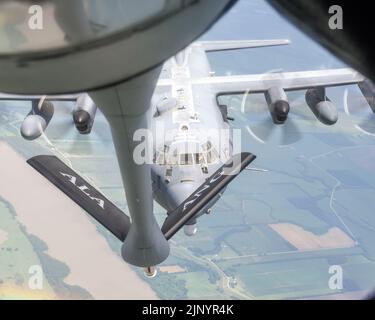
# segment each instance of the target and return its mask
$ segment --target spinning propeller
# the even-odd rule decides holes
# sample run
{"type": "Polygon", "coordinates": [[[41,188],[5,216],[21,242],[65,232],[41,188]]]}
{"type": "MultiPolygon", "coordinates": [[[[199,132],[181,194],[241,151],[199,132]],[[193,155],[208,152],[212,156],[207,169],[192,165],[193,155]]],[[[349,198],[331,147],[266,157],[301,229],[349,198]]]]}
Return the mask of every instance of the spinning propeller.
{"type": "Polygon", "coordinates": [[[344,105],[345,111],[348,115],[353,116],[357,123],[355,126],[360,131],[366,134],[375,135],[375,104],[374,95],[375,89],[373,85],[368,79],[359,85],[359,90],[355,90],[351,89],[346,91],[344,99],[344,105]]]}
{"type": "MultiPolygon", "coordinates": [[[[265,103],[263,98],[250,97],[245,95],[241,102],[241,112],[246,113],[245,120],[248,124],[246,127],[247,130],[253,138],[262,143],[269,143],[279,145],[289,145],[298,142],[302,137],[301,131],[296,121],[299,115],[294,112],[285,96],[283,100],[276,101],[275,104],[268,96],[268,103],[265,103]]],[[[294,100],[291,104],[292,105],[296,104],[294,100]]]]}

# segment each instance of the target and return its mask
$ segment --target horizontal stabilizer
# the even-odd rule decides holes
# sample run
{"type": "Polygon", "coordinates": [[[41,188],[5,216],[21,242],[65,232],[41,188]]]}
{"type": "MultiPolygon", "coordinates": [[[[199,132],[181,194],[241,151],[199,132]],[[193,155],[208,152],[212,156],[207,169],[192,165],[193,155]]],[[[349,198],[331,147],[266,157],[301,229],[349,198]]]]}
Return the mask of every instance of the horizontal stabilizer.
{"type": "Polygon", "coordinates": [[[240,40],[218,41],[205,41],[199,42],[203,47],[206,52],[233,50],[243,49],[256,48],[274,46],[278,46],[290,44],[290,41],[286,39],[277,39],[275,40],[240,40]]]}
{"type": "Polygon", "coordinates": [[[97,190],[55,156],[41,155],[26,160],[29,164],[86,211],[114,235],[123,242],[130,228],[131,223],[128,216],[105,197],[97,190]]]}
{"type": "Polygon", "coordinates": [[[162,231],[168,240],[183,227],[186,223],[200,212],[218,194],[244,169],[257,157],[250,153],[242,153],[236,155],[219,169],[215,173],[178,207],[173,211],[169,213],[162,227],[162,231]]]}

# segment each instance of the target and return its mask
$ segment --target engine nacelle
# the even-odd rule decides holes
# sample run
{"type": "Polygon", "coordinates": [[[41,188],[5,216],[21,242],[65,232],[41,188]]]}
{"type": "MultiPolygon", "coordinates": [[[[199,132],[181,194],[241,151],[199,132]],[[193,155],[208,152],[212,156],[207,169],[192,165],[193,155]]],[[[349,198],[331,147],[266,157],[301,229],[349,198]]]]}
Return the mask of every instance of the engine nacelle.
{"type": "Polygon", "coordinates": [[[265,92],[265,96],[268,106],[272,119],[275,124],[284,124],[287,119],[290,109],[289,101],[285,92],[283,88],[279,87],[272,87],[265,92]]]}
{"type": "Polygon", "coordinates": [[[336,108],[334,104],[327,98],[324,87],[316,87],[318,88],[308,89],[305,96],[306,102],[311,110],[319,121],[326,125],[331,125],[335,124],[338,120],[338,113],[336,108]]]}
{"type": "Polygon", "coordinates": [[[53,116],[54,112],[54,107],[52,102],[41,99],[42,100],[32,100],[32,108],[31,110],[22,123],[20,130],[21,136],[27,140],[32,140],[36,139],[41,136],[43,132],[44,132],[53,116]]]}
{"type": "Polygon", "coordinates": [[[94,121],[97,109],[95,104],[88,94],[83,94],[79,96],[76,102],[76,105],[73,111],[73,120],[76,127],[80,134],[90,134],[94,121]]]}

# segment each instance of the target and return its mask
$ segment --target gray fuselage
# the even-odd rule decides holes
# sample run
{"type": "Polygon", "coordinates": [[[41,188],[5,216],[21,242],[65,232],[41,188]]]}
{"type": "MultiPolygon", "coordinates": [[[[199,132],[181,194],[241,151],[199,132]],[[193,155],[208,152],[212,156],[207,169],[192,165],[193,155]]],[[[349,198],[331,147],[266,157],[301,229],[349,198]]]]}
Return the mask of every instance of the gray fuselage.
{"type": "MultiPolygon", "coordinates": [[[[170,79],[170,85],[157,87],[152,100],[151,117],[151,125],[155,139],[153,146],[154,150],[152,170],[153,190],[154,199],[168,211],[172,211],[196,190],[213,173],[224,163],[228,160],[232,153],[231,136],[230,126],[224,118],[217,104],[216,95],[209,85],[192,86],[191,80],[197,77],[207,77],[212,74],[206,53],[198,42],[188,47],[165,63],[161,75],[161,79],[170,79]]],[[[200,213],[205,213],[217,200],[219,196],[200,213]]],[[[195,219],[189,223],[195,225],[195,219]]]]}

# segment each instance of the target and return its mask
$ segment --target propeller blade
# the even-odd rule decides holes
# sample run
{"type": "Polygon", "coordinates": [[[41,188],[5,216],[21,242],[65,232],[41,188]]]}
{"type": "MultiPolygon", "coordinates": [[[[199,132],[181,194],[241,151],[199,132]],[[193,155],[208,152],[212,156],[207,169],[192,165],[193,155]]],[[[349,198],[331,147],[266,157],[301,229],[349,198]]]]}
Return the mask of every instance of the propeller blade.
{"type": "Polygon", "coordinates": [[[249,126],[254,135],[260,140],[265,143],[269,140],[272,135],[273,130],[275,129],[275,125],[272,121],[270,117],[265,118],[265,119],[253,126],[249,126]]]}
{"type": "Polygon", "coordinates": [[[65,117],[63,118],[60,117],[52,119],[51,126],[48,127],[48,137],[50,137],[54,139],[58,139],[62,138],[62,139],[71,137],[75,129],[73,121],[71,117],[65,117]]]}
{"type": "Polygon", "coordinates": [[[90,134],[89,134],[92,140],[93,140],[99,141],[103,143],[108,143],[112,141],[112,137],[110,127],[109,127],[107,122],[98,115],[96,115],[92,129],[90,134]]]}
{"type": "Polygon", "coordinates": [[[365,119],[361,121],[358,125],[362,130],[366,132],[371,134],[375,134],[375,115],[373,114],[371,114],[365,119]]]}
{"type": "MultiPolygon", "coordinates": [[[[302,138],[302,134],[298,127],[291,118],[291,114],[296,110],[300,109],[299,107],[293,108],[293,105],[300,104],[299,99],[299,95],[290,103],[292,106],[288,118],[284,124],[274,124],[271,117],[269,112],[268,107],[265,103],[258,104],[252,109],[248,109],[251,113],[249,120],[253,122],[255,118],[257,123],[249,126],[250,129],[257,139],[265,143],[271,143],[277,145],[287,145],[292,144],[298,141],[302,138]],[[257,119],[259,119],[259,114],[261,114],[263,119],[259,121],[257,119]]],[[[301,112],[297,111],[298,117],[303,114],[301,112]]]]}
{"type": "Polygon", "coordinates": [[[64,101],[55,101],[57,102],[53,102],[55,106],[55,114],[62,115],[72,115],[73,110],[74,106],[72,102],[64,101]]]}
{"type": "Polygon", "coordinates": [[[296,124],[295,123],[293,119],[288,119],[284,125],[281,126],[283,126],[282,130],[283,132],[282,136],[281,145],[289,145],[297,142],[302,139],[302,134],[300,130],[296,124]]]}
{"type": "Polygon", "coordinates": [[[96,142],[91,141],[88,139],[79,139],[78,135],[81,135],[77,132],[77,138],[73,140],[66,151],[67,153],[72,154],[79,154],[90,155],[94,154],[95,148],[94,150],[93,144],[96,142]]]}
{"type": "Polygon", "coordinates": [[[365,112],[372,112],[368,103],[364,96],[359,92],[353,90],[349,90],[348,92],[346,104],[347,102],[348,112],[353,115],[359,114],[365,112]]]}

